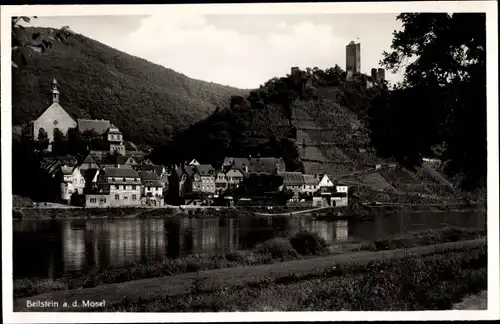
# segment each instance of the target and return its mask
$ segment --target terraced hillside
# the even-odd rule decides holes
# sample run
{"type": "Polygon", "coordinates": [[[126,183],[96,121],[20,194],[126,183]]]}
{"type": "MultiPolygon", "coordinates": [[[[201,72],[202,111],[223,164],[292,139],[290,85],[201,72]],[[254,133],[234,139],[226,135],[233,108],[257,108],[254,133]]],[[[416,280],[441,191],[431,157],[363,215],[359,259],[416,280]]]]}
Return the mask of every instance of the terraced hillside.
{"type": "Polygon", "coordinates": [[[426,164],[412,172],[398,165],[393,161],[379,158],[371,147],[368,135],[362,121],[352,109],[340,104],[335,99],[343,92],[341,87],[334,88],[322,88],[316,101],[297,101],[294,106],[293,115],[293,123],[297,130],[296,138],[300,156],[306,173],[326,173],[330,178],[362,188],[366,196],[377,196],[380,201],[386,201],[400,200],[398,196],[412,196],[434,200],[436,196],[452,196],[454,192],[452,185],[442,174],[426,164]]]}

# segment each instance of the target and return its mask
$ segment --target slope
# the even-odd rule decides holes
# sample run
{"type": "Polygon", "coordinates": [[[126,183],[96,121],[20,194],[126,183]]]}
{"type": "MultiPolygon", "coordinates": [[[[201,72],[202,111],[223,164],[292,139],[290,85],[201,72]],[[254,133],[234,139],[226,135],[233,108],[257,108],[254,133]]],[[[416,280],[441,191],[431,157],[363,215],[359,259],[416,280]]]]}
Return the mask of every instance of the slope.
{"type": "MultiPolygon", "coordinates": [[[[228,106],[230,95],[247,93],[246,91],[213,83],[193,79],[174,71],[119,51],[82,35],[76,34],[61,43],[54,42],[53,48],[43,53],[28,53],[28,65],[13,70],[13,124],[23,124],[38,117],[50,104],[50,83],[55,76],[60,86],[60,104],[75,118],[101,118],[110,120],[123,131],[126,139],[137,143],[158,144],[165,142],[176,130],[206,117],[219,106],[228,106]]],[[[28,28],[25,37],[33,32],[39,32],[46,36],[51,30],[47,28],[28,28]]]]}
{"type": "Polygon", "coordinates": [[[346,73],[337,66],[324,71],[317,69],[303,71],[292,69],[292,73],[286,77],[272,79],[259,89],[251,92],[248,98],[234,98],[231,107],[218,112],[206,120],[195,125],[174,140],[173,146],[158,149],[155,155],[161,163],[165,157],[176,159],[179,163],[190,155],[207,162],[216,163],[228,155],[240,156],[245,153],[279,156],[284,156],[288,171],[299,169],[310,174],[327,174],[334,180],[354,185],[364,200],[402,201],[410,202],[438,200],[438,196],[453,196],[453,190],[436,180],[436,174],[430,175],[429,171],[421,168],[411,171],[400,166],[394,161],[378,157],[371,146],[368,131],[365,125],[365,112],[373,98],[387,89],[383,83],[375,83],[366,75],[355,76],[354,80],[346,80],[346,73]],[[178,156],[175,151],[183,147],[183,157],[178,156]],[[260,139],[261,146],[252,145],[260,139]]]}

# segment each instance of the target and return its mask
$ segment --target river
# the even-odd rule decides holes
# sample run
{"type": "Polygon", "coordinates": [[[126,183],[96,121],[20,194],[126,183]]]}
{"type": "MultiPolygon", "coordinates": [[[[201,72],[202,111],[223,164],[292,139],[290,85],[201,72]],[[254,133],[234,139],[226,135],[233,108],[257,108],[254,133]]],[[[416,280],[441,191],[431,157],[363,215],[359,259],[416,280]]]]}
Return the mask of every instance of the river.
{"type": "Polygon", "coordinates": [[[292,235],[301,230],[309,230],[317,233],[333,245],[349,241],[368,240],[387,237],[404,233],[451,226],[465,228],[486,228],[486,213],[462,212],[448,212],[432,213],[421,212],[417,213],[391,214],[369,221],[349,221],[345,220],[327,221],[313,220],[304,216],[220,219],[216,218],[204,219],[187,218],[175,219],[58,220],[14,220],[13,225],[13,264],[14,278],[30,277],[47,278],[56,278],[83,270],[114,267],[132,261],[172,258],[193,253],[219,253],[252,248],[257,244],[278,235],[292,235]]]}

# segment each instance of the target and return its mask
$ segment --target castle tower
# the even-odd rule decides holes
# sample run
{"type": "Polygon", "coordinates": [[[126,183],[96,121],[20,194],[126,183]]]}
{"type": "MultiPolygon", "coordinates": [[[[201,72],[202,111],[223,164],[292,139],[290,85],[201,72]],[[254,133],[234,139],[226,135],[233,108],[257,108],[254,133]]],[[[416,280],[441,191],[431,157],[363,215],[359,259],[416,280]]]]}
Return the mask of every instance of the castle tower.
{"type": "Polygon", "coordinates": [[[52,95],[53,103],[58,103],[59,101],[59,96],[58,85],[57,81],[54,76],[52,83],[52,95]]]}
{"type": "Polygon", "coordinates": [[[346,47],[346,72],[352,71],[350,72],[354,74],[359,73],[360,73],[361,69],[360,68],[360,43],[355,44],[352,40],[346,47]]]}
{"type": "Polygon", "coordinates": [[[378,68],[377,75],[378,73],[378,79],[381,81],[385,80],[385,69],[383,68],[378,68]]]}

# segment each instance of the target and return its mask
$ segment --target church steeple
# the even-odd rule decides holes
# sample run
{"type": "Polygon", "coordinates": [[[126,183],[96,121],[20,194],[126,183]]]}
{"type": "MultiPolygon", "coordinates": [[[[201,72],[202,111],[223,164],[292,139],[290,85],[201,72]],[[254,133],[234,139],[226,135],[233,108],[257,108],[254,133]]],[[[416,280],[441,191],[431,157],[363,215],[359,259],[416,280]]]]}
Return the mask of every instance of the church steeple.
{"type": "Polygon", "coordinates": [[[52,83],[52,98],[54,103],[58,103],[59,101],[59,96],[58,85],[57,81],[54,76],[52,83]]]}

